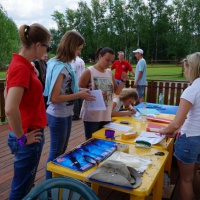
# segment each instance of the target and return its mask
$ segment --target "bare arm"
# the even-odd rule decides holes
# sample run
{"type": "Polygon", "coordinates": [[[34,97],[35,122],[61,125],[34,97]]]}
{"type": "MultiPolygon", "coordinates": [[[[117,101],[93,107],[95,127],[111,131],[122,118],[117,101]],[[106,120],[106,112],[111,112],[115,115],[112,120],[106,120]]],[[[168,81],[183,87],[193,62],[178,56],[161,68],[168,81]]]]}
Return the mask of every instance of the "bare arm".
{"type": "Polygon", "coordinates": [[[89,70],[87,69],[86,69],[81,76],[79,80],[79,87],[82,88],[87,88],[87,87],[91,81],[91,75],[89,70]]]}
{"type": "Polygon", "coordinates": [[[24,92],[24,88],[22,87],[13,87],[11,88],[10,88],[7,94],[5,104],[5,110],[7,118],[8,118],[9,124],[11,127],[17,138],[19,138],[24,134],[23,131],[21,119],[21,113],[20,115],[19,105],[21,101],[24,92]]]}
{"type": "Polygon", "coordinates": [[[89,94],[88,91],[89,91],[88,89],[82,90],[79,92],[72,94],[67,95],[65,94],[61,94],[60,92],[62,83],[64,76],[64,74],[59,74],[59,75],[56,81],[52,91],[51,100],[54,103],[58,103],[65,102],[76,99],[77,98],[82,98],[88,100],[94,100],[94,96],[89,94]]]}
{"type": "MultiPolygon", "coordinates": [[[[22,99],[23,94],[25,89],[22,87],[13,87],[9,89],[8,93],[6,92],[4,92],[5,98],[6,98],[5,109],[6,115],[8,119],[9,123],[10,127],[11,125],[12,130],[18,139],[22,137],[24,133],[22,125],[21,116],[21,114],[19,108],[20,103],[22,99]]],[[[27,141],[26,144],[31,144],[37,142],[39,143],[41,140],[41,136],[40,138],[41,132],[39,132],[39,129],[36,129],[26,134],[27,141]]]]}
{"type": "Polygon", "coordinates": [[[126,72],[123,72],[121,78],[121,80],[125,81],[123,82],[121,81],[119,85],[117,84],[115,79],[113,75],[112,76],[113,83],[114,87],[114,93],[117,95],[119,95],[124,87],[126,81],[128,77],[126,72]]]}
{"type": "Polygon", "coordinates": [[[176,130],[178,130],[183,124],[184,123],[188,113],[192,106],[192,104],[188,101],[184,99],[181,99],[180,101],[179,108],[174,120],[165,128],[160,130],[160,133],[168,136],[172,136],[176,130]]]}
{"type": "Polygon", "coordinates": [[[141,70],[138,74],[138,76],[134,83],[134,86],[137,87],[139,81],[143,73],[141,70]]]}

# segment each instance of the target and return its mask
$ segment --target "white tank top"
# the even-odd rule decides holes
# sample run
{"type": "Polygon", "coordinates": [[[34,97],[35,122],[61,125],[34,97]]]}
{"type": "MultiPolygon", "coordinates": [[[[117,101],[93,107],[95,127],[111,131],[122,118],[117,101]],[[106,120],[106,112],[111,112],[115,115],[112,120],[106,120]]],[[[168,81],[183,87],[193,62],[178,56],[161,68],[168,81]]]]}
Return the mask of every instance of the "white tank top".
{"type": "Polygon", "coordinates": [[[104,100],[106,108],[106,110],[93,111],[89,111],[87,110],[85,101],[83,101],[83,103],[81,111],[80,116],[83,120],[84,121],[94,122],[107,121],[111,121],[112,103],[113,94],[114,90],[112,78],[112,73],[110,69],[106,69],[106,70],[104,73],[100,72],[93,67],[95,66],[88,67],[89,71],[90,69],[91,77],[91,82],[92,90],[95,90],[100,89],[105,92],[106,90],[107,94],[107,98],[108,99],[104,100]]]}

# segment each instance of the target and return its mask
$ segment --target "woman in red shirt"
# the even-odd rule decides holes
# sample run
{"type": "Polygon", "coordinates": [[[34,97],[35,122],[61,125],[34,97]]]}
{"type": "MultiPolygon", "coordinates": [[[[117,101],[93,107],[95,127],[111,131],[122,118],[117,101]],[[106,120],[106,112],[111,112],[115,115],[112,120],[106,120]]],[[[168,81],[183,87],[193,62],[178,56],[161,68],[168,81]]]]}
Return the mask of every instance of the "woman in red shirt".
{"type": "Polygon", "coordinates": [[[21,38],[21,46],[19,54],[14,54],[8,70],[6,79],[5,106],[5,110],[9,125],[9,131],[8,144],[12,154],[15,154],[14,163],[14,173],[9,200],[20,200],[29,192],[33,185],[38,165],[44,142],[43,130],[47,123],[44,101],[43,100],[43,90],[42,85],[39,80],[34,71],[34,67],[30,64],[32,60],[40,58],[51,49],[50,44],[51,37],[49,31],[39,24],[33,24],[30,26],[26,25],[22,25],[19,30],[20,40],[21,38]]]}

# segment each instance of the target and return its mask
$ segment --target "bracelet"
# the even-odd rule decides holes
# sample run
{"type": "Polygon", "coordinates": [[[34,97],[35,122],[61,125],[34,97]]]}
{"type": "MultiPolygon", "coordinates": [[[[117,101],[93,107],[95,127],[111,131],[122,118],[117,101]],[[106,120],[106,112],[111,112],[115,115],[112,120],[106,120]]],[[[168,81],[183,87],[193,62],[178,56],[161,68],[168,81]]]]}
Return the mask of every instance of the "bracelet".
{"type": "Polygon", "coordinates": [[[23,134],[21,138],[17,139],[16,140],[20,146],[24,146],[26,144],[27,140],[27,138],[25,134],[23,134]]]}
{"type": "Polygon", "coordinates": [[[121,82],[125,83],[126,81],[125,82],[122,78],[121,81],[121,82]]]}

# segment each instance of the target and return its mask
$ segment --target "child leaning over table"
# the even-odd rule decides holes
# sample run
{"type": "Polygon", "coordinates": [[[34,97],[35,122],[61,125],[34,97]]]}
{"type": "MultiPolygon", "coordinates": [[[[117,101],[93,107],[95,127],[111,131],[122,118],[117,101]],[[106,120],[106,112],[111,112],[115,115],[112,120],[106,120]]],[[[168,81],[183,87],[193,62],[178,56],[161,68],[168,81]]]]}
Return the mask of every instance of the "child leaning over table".
{"type": "Polygon", "coordinates": [[[113,99],[113,105],[112,112],[111,116],[113,117],[122,116],[131,116],[131,115],[136,113],[136,111],[133,107],[132,105],[134,105],[138,100],[138,94],[136,90],[132,88],[124,88],[120,94],[113,99]],[[120,110],[123,105],[129,110],[124,111],[120,111],[120,110]]]}

